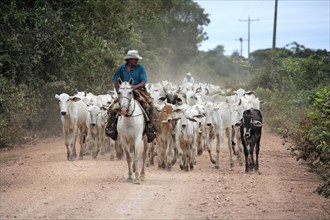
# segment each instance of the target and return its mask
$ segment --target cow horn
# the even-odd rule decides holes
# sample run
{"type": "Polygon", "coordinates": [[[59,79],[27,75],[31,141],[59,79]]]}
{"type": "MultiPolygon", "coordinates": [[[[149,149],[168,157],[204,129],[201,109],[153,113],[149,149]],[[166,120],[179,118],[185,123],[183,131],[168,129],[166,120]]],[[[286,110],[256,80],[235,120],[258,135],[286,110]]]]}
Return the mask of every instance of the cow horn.
{"type": "Polygon", "coordinates": [[[204,89],[207,91],[206,94],[207,96],[209,93],[209,89],[207,88],[204,89]]]}
{"type": "Polygon", "coordinates": [[[164,85],[163,87],[163,92],[164,90],[165,94],[169,94],[168,93],[166,89],[164,85]]]}

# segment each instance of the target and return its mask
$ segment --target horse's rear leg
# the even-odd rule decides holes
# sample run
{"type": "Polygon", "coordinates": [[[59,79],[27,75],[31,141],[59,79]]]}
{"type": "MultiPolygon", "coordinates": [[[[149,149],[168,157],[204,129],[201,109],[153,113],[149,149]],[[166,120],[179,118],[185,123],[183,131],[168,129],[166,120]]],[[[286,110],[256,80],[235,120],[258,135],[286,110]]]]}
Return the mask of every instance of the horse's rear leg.
{"type": "Polygon", "coordinates": [[[143,182],[145,179],[145,168],[147,160],[147,154],[149,150],[148,149],[149,146],[145,137],[143,140],[143,147],[144,145],[143,153],[142,164],[141,175],[140,177],[143,182]]]}

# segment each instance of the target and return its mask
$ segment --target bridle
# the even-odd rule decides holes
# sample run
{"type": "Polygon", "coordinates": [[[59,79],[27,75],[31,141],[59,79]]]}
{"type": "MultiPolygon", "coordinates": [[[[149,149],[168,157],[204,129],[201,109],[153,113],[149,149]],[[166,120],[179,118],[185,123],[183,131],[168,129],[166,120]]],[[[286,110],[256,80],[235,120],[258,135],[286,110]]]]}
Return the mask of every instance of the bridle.
{"type": "MultiPolygon", "coordinates": [[[[118,96],[118,99],[120,107],[120,112],[122,108],[126,108],[127,109],[127,114],[122,116],[127,117],[136,117],[141,115],[144,113],[136,114],[138,115],[133,115],[134,111],[135,113],[136,106],[136,102],[133,101],[134,105],[133,103],[133,109],[131,113],[128,112],[130,109],[132,99],[133,95],[131,97],[125,96],[121,94],[121,95],[118,96]],[[127,106],[123,105],[120,104],[122,104],[120,100],[122,99],[127,99],[128,101],[128,102],[127,106]]],[[[123,88],[126,89],[128,88],[123,88]]]]}

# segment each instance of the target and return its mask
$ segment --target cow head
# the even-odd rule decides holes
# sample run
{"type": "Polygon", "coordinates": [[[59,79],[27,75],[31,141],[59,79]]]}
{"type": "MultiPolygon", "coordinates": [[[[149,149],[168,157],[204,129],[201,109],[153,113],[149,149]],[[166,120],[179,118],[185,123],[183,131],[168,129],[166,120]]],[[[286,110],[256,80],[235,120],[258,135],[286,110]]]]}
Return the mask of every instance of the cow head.
{"type": "Polygon", "coordinates": [[[62,116],[64,116],[68,114],[68,109],[71,102],[76,102],[80,100],[81,100],[81,98],[76,96],[69,96],[68,94],[64,93],[63,93],[59,95],[57,94],[56,93],[55,98],[59,100],[60,110],[62,116]]]}
{"type": "Polygon", "coordinates": [[[166,86],[163,86],[163,90],[165,94],[165,96],[160,97],[159,100],[163,102],[166,100],[167,103],[176,104],[182,104],[182,98],[177,96],[179,95],[178,94],[180,90],[180,87],[178,87],[174,89],[167,89],[166,86]]]}
{"type": "Polygon", "coordinates": [[[256,114],[252,111],[256,111],[252,109],[248,109],[250,110],[246,110],[243,114],[243,118],[241,120],[241,132],[243,133],[243,137],[248,140],[251,138],[251,134],[257,130],[258,128],[260,129],[263,125],[260,117],[259,119],[256,114]]]}

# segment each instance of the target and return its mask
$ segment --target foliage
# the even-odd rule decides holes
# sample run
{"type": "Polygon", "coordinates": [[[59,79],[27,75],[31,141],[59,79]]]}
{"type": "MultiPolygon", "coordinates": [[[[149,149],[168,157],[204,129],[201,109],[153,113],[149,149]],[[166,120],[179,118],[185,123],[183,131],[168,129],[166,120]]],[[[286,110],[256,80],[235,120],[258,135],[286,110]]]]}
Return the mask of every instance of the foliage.
{"type": "Polygon", "coordinates": [[[1,146],[20,142],[24,142],[24,136],[30,133],[46,135],[43,131],[48,131],[52,134],[57,134],[61,131],[57,103],[53,94],[65,92],[72,95],[78,91],[88,91],[98,94],[105,93],[112,88],[111,77],[117,65],[122,63],[124,54],[130,49],[138,49],[145,58],[143,61],[149,76],[149,81],[158,81],[159,77],[169,73],[176,74],[180,65],[190,59],[189,54],[197,54],[197,45],[207,38],[202,28],[209,23],[208,16],[200,6],[191,0],[143,0],[139,1],[127,0],[90,0],[75,1],[69,0],[50,1],[38,0],[30,1],[12,0],[0,2],[1,23],[0,48],[0,66],[2,87],[0,92],[1,122],[0,132],[1,136],[1,146]]]}
{"type": "Polygon", "coordinates": [[[319,173],[325,181],[325,185],[319,189],[319,192],[325,195],[329,195],[330,187],[329,183],[330,175],[329,167],[330,163],[330,121],[329,117],[330,109],[330,68],[330,53],[319,50],[312,50],[293,42],[290,49],[283,48],[274,50],[262,50],[253,52],[253,59],[251,62],[251,71],[255,73],[255,77],[250,81],[249,85],[250,89],[257,88],[257,94],[260,94],[260,98],[267,102],[262,107],[268,125],[275,131],[282,135],[282,137],[293,139],[296,146],[291,149],[298,151],[298,157],[307,161],[311,166],[323,171],[319,173]]]}

